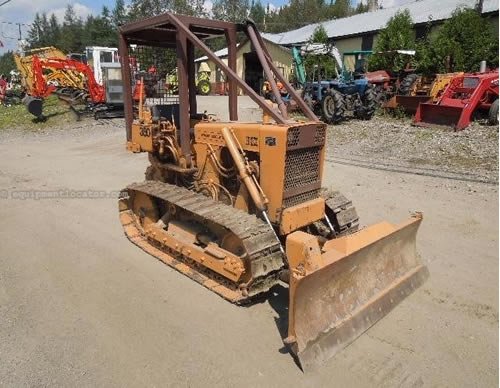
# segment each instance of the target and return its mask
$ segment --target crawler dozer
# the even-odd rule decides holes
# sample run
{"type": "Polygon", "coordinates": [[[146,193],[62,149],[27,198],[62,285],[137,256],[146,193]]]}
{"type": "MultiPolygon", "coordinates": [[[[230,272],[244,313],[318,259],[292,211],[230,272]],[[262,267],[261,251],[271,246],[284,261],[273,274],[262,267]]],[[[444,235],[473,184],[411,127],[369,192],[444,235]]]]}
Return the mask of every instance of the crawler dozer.
{"type": "Polygon", "coordinates": [[[282,339],[304,369],[331,357],[373,325],[426,280],[428,272],[416,253],[416,236],[422,217],[419,212],[397,226],[386,221],[359,230],[358,215],[350,200],[336,190],[322,188],[322,183],[327,125],[316,117],[275,66],[252,21],[236,24],[167,13],[155,17],[130,23],[120,28],[120,53],[124,86],[127,141],[127,149],[133,152],[148,152],[150,162],[145,181],[134,183],[122,190],[119,200],[119,214],[126,236],[137,246],[215,293],[236,304],[248,303],[267,293],[272,287],[289,284],[288,332],[282,339]],[[131,98],[136,69],[130,68],[130,54],[146,69],[162,54],[140,57],[156,50],[175,50],[179,84],[178,100],[163,99],[161,90],[154,98],[140,94],[137,100],[131,98]],[[229,120],[221,121],[197,110],[194,58],[195,46],[225,73],[229,82],[228,111],[229,120]],[[276,104],[272,105],[261,97],[236,73],[236,33],[245,34],[250,40],[272,90],[276,104]],[[262,122],[238,122],[237,87],[247,94],[263,111],[262,122]],[[276,82],[282,82],[307,119],[298,121],[290,119],[276,82]],[[228,46],[228,62],[220,60],[206,44],[206,39],[225,36],[228,46]]]}

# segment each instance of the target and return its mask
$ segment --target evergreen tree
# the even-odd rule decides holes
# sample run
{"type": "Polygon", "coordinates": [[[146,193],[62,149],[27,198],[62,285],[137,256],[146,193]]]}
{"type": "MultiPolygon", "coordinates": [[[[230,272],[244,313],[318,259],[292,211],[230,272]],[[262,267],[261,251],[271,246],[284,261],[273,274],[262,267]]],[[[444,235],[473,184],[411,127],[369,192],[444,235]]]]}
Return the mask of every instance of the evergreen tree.
{"type": "MultiPolygon", "coordinates": [[[[67,53],[76,52],[82,52],[86,46],[102,45],[107,46],[116,46],[118,42],[118,27],[131,20],[158,15],[167,11],[200,17],[208,17],[207,13],[204,7],[204,0],[131,0],[130,7],[125,6],[125,0],[115,0],[115,4],[112,10],[104,6],[100,15],[91,15],[84,20],[75,16],[73,5],[67,6],[62,23],[58,21],[54,14],[49,15],[36,13],[28,34],[28,43],[31,48],[46,46],[54,46],[67,53]]],[[[276,10],[271,10],[268,2],[266,9],[260,0],[252,0],[250,5],[248,0],[215,0],[213,11],[215,18],[234,22],[240,22],[249,17],[255,21],[260,30],[267,32],[282,32],[337,17],[341,17],[355,13],[364,9],[360,4],[355,10],[349,0],[340,0],[330,3],[330,0],[291,0],[290,3],[276,10]]],[[[207,44],[214,49],[219,49],[225,46],[225,39],[213,39],[207,44]]]]}
{"type": "Polygon", "coordinates": [[[352,8],[350,0],[337,0],[329,6],[328,9],[327,15],[328,19],[341,18],[343,18],[349,16],[354,13],[354,9],[352,8]]]}
{"type": "Polygon", "coordinates": [[[259,29],[263,29],[266,15],[266,11],[262,4],[260,0],[252,0],[252,2],[249,13],[249,18],[253,20],[255,22],[259,29]]]}
{"type": "Polygon", "coordinates": [[[249,8],[248,0],[215,0],[212,11],[215,18],[221,20],[232,22],[241,22],[245,20],[248,16],[249,8]]]}
{"type": "MultiPolygon", "coordinates": [[[[408,50],[415,49],[415,35],[413,29],[413,22],[409,10],[406,9],[402,11],[399,11],[392,17],[388,21],[385,28],[379,32],[378,36],[375,43],[374,52],[388,52],[396,50],[408,50]]],[[[407,55],[395,54],[374,54],[369,59],[368,64],[371,71],[380,69],[389,70],[396,72],[401,71],[407,65],[409,58],[407,55]]]]}
{"type": "Polygon", "coordinates": [[[16,70],[16,66],[14,61],[13,52],[11,51],[7,51],[7,52],[1,55],[0,56],[0,74],[3,74],[9,77],[9,74],[11,70],[16,70]]]}
{"type": "MultiPolygon", "coordinates": [[[[325,54],[323,55],[309,55],[304,58],[304,65],[307,76],[310,80],[317,80],[319,76],[323,79],[331,79],[336,77],[335,71],[336,67],[335,60],[329,55],[325,54]]],[[[323,26],[319,24],[315,29],[311,37],[308,42],[309,44],[319,43],[327,45],[329,44],[329,40],[327,32],[323,26]]]]}
{"type": "Polygon", "coordinates": [[[44,12],[41,17],[40,23],[40,27],[42,32],[40,39],[40,44],[43,46],[49,46],[51,43],[50,28],[48,19],[46,13],[44,12]]]}
{"type": "Polygon", "coordinates": [[[56,17],[53,13],[50,17],[49,22],[49,41],[50,41],[52,45],[57,45],[61,38],[60,25],[56,17]]]}
{"type": "Polygon", "coordinates": [[[498,68],[498,33],[494,28],[493,24],[486,21],[479,13],[472,9],[462,9],[458,8],[453,14],[438,30],[436,34],[429,36],[423,41],[418,43],[417,56],[420,71],[431,73],[441,73],[453,71],[463,71],[467,72],[478,71],[480,62],[485,59],[490,68],[498,68]]]}
{"type": "Polygon", "coordinates": [[[41,18],[39,14],[40,13],[36,13],[34,19],[28,32],[27,42],[31,48],[40,47],[42,47],[41,41],[41,37],[43,33],[41,23],[41,18]]]}
{"type": "Polygon", "coordinates": [[[369,11],[369,7],[368,3],[366,4],[362,4],[364,3],[360,1],[357,5],[354,12],[356,14],[364,13],[369,11]]]}
{"type": "Polygon", "coordinates": [[[119,26],[124,24],[128,21],[128,17],[126,9],[124,0],[116,0],[115,7],[113,8],[112,15],[112,23],[114,27],[114,28],[118,28],[119,26]]]}
{"type": "Polygon", "coordinates": [[[83,22],[79,17],[75,17],[74,9],[72,5],[68,4],[65,12],[63,24],[61,30],[61,39],[59,45],[62,50],[67,53],[76,52],[81,52],[84,48],[83,39],[84,35],[83,22]]]}

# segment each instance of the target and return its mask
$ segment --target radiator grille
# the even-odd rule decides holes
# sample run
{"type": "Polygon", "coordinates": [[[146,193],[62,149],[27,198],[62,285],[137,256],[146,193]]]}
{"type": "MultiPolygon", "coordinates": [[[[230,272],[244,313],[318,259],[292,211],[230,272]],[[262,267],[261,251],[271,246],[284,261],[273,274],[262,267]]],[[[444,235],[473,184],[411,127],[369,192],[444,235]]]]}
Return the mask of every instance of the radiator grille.
{"type": "Polygon", "coordinates": [[[319,197],[319,189],[315,189],[310,191],[298,194],[284,199],[283,203],[283,207],[286,208],[292,207],[308,201],[313,200],[319,197]]]}
{"type": "Polygon", "coordinates": [[[319,126],[316,131],[314,140],[315,144],[320,145],[324,144],[326,136],[326,127],[322,126],[319,126]]]}
{"type": "Polygon", "coordinates": [[[300,133],[301,131],[299,127],[294,127],[296,128],[291,128],[288,130],[287,141],[287,147],[293,147],[298,145],[299,143],[300,137],[300,133]]]}
{"type": "Polygon", "coordinates": [[[295,189],[303,186],[307,186],[320,181],[320,147],[312,147],[309,148],[290,150],[286,152],[285,167],[285,173],[284,190],[295,189]]]}

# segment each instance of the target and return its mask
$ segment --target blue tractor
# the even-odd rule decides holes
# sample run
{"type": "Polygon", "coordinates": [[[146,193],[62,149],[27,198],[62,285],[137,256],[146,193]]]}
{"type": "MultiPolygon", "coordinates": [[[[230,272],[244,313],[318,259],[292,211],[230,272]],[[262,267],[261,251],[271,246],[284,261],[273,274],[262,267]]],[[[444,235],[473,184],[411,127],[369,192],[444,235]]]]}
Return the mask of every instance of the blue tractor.
{"type": "Polygon", "coordinates": [[[349,117],[365,120],[369,120],[375,113],[377,106],[376,95],[374,87],[365,78],[355,79],[348,77],[342,72],[342,59],[336,47],[323,44],[309,44],[298,48],[292,47],[297,82],[302,89],[302,98],[324,121],[330,124],[338,123],[349,117]],[[331,80],[321,80],[321,66],[316,67],[313,72],[311,81],[306,81],[304,57],[308,55],[327,55],[333,58],[336,64],[336,77],[331,80]]]}

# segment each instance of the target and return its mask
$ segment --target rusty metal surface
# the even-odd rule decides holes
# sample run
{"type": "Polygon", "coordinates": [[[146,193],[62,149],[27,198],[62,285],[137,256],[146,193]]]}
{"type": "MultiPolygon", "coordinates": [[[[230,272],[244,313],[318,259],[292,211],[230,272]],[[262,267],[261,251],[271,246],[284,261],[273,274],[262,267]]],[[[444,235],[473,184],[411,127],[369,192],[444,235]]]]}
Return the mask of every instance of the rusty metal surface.
{"type": "Polygon", "coordinates": [[[326,251],[321,253],[322,260],[328,263],[301,274],[295,270],[290,282],[289,337],[292,351],[297,355],[303,368],[307,369],[330,358],[350,343],[385,315],[425,281],[428,276],[428,269],[420,263],[416,250],[416,236],[421,220],[419,216],[396,229],[389,224],[374,225],[353,235],[334,240],[336,249],[325,245],[326,251]]]}
{"type": "Polygon", "coordinates": [[[418,108],[415,119],[414,124],[418,126],[429,126],[436,125],[454,127],[457,125],[463,112],[463,108],[459,107],[441,105],[429,103],[421,103],[418,108]]]}
{"type": "Polygon", "coordinates": [[[408,114],[415,114],[418,108],[420,103],[425,103],[429,101],[431,97],[427,95],[423,96],[422,95],[410,96],[397,95],[395,98],[396,106],[401,108],[408,114]]]}
{"type": "MultiPolygon", "coordinates": [[[[236,24],[167,13],[158,16],[130,23],[120,28],[120,52],[122,56],[126,47],[133,44],[177,49],[178,58],[179,80],[188,72],[189,62],[186,53],[190,49],[186,44],[186,40],[203,51],[225,74],[228,78],[230,91],[229,110],[231,120],[237,120],[237,85],[258,104],[262,110],[268,114],[278,123],[284,123],[288,121],[286,107],[280,99],[279,92],[275,93],[279,103],[281,101],[279,111],[271,106],[236,74],[236,31],[246,32],[252,39],[254,49],[259,56],[268,78],[273,82],[275,76],[284,84],[309,119],[318,122],[317,118],[301,100],[292,88],[275,67],[259,34],[252,24],[236,24]],[[225,36],[228,44],[228,63],[226,64],[219,58],[204,44],[202,40],[216,36],[225,36]]],[[[194,92],[187,82],[179,82],[179,93],[181,107],[191,101],[191,108],[194,108],[193,98],[194,92]]],[[[129,120],[131,115],[129,104],[125,103],[127,126],[130,132],[129,120]]],[[[130,64],[122,62],[124,71],[129,70],[130,64]]],[[[125,95],[130,95],[125,89],[125,95]]],[[[187,152],[187,147],[182,148],[187,152]]]]}
{"type": "Polygon", "coordinates": [[[257,37],[257,34],[255,26],[253,23],[247,23],[247,36],[249,37],[255,51],[258,57],[264,71],[266,78],[270,85],[277,103],[279,109],[282,115],[286,119],[288,119],[288,115],[287,108],[282,98],[275,79],[268,62],[265,57],[263,49],[257,37]]]}
{"type": "Polygon", "coordinates": [[[183,24],[175,15],[169,14],[171,21],[175,24],[179,31],[183,31],[187,36],[187,38],[200,48],[226,75],[230,80],[238,84],[238,86],[244,90],[246,94],[250,96],[254,102],[255,102],[265,111],[278,123],[286,123],[286,119],[275,109],[269,106],[264,99],[260,96],[244,81],[218,57],[192,32],[190,30],[187,25],[183,24]]]}
{"type": "Polygon", "coordinates": [[[257,38],[265,54],[268,63],[274,74],[277,78],[284,86],[292,98],[290,106],[290,111],[292,111],[294,105],[298,106],[309,120],[314,121],[319,121],[319,119],[305,102],[300,96],[299,94],[284,77],[277,67],[275,66],[273,61],[268,49],[260,34],[257,34],[257,38]]]}
{"type": "Polygon", "coordinates": [[[132,91],[131,73],[127,42],[122,34],[119,34],[119,53],[121,60],[121,71],[123,83],[123,89],[124,109],[125,117],[126,133],[126,137],[127,141],[130,141],[132,136],[133,108],[132,91]]]}
{"type": "Polygon", "coordinates": [[[186,157],[186,160],[190,163],[191,146],[190,141],[190,116],[189,107],[190,95],[196,92],[190,88],[188,73],[187,47],[188,43],[184,31],[177,31],[177,71],[179,87],[179,128],[180,145],[182,154],[186,157]]]}

